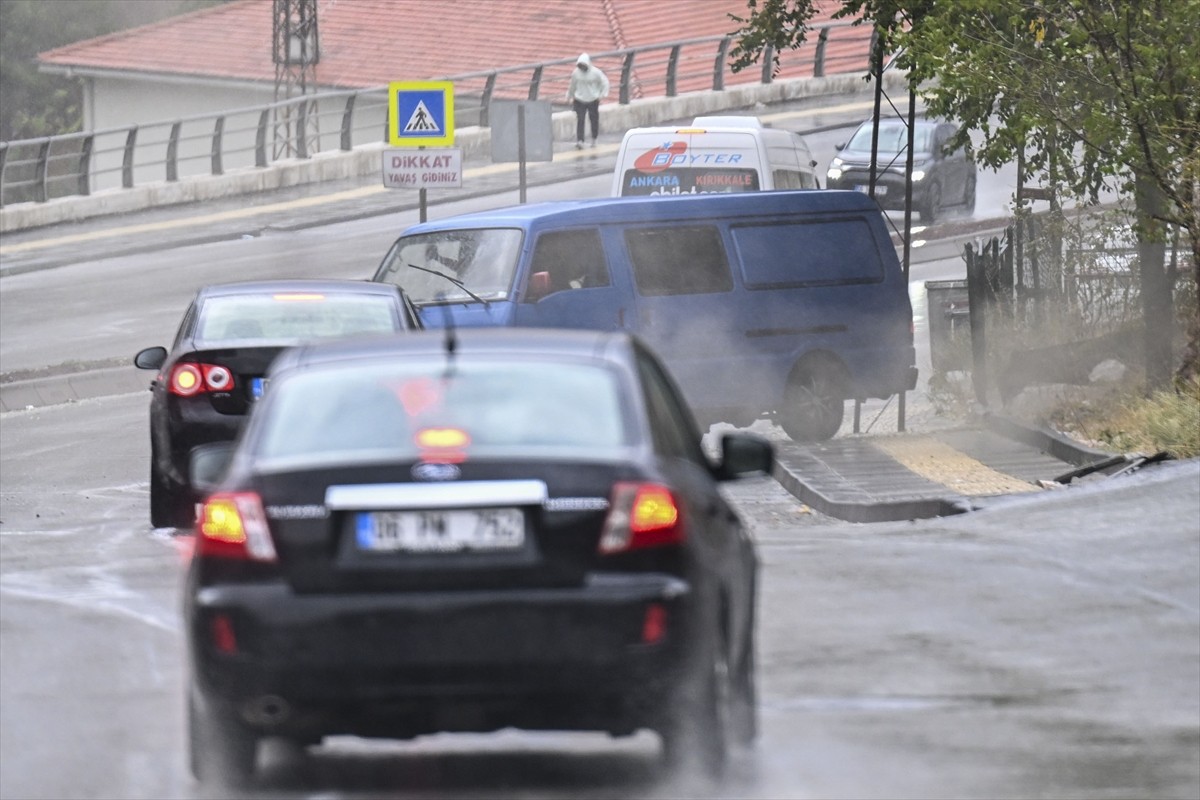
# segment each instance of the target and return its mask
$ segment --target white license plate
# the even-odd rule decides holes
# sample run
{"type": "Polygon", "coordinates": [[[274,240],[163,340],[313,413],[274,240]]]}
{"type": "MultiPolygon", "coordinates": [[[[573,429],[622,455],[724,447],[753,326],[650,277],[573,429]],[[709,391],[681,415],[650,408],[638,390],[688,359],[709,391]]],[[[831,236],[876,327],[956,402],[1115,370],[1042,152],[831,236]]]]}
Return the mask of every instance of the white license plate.
{"type": "Polygon", "coordinates": [[[525,525],[522,510],[514,508],[435,510],[394,512],[359,512],[356,521],[356,537],[359,548],[366,551],[432,553],[509,550],[519,548],[524,544],[525,525]]]}
{"type": "MultiPolygon", "coordinates": [[[[875,196],[883,196],[887,194],[887,186],[885,185],[877,184],[875,188],[875,196]]],[[[869,193],[869,185],[855,185],[855,190],[864,194],[869,193]]]]}

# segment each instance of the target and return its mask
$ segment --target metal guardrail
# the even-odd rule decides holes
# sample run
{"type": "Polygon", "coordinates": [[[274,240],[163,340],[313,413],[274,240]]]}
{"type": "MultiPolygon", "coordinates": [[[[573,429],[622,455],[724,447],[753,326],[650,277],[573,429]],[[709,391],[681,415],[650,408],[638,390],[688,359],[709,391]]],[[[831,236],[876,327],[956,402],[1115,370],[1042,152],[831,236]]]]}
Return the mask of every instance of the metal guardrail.
{"type": "MultiPolygon", "coordinates": [[[[99,189],[124,188],[196,175],[219,175],[232,168],[265,167],[283,158],[306,159],[323,152],[352,150],[357,145],[387,141],[387,86],[312,94],[269,104],[146,124],[0,143],[0,204],[46,201],[58,197],[88,195],[99,189]]],[[[772,52],[764,53],[762,70],[734,74],[726,61],[732,36],[708,36],[594,54],[593,61],[611,77],[621,105],[646,97],[673,97],[688,91],[722,91],[734,84],[772,83],[772,52]]],[[[552,98],[566,110],[566,94],[574,57],[468,73],[443,78],[454,82],[456,127],[487,126],[491,100],[552,98]]],[[[791,77],[819,77],[862,70],[874,43],[874,27],[842,22],[819,27],[813,44],[781,55],[781,74],[791,77]]]]}

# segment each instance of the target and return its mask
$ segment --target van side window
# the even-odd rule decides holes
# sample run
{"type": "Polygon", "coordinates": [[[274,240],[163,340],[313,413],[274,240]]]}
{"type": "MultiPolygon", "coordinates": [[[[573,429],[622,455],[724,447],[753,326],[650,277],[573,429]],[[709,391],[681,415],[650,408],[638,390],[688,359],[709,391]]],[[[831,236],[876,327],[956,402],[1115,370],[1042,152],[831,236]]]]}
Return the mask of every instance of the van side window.
{"type": "Polygon", "coordinates": [[[773,171],[772,176],[775,189],[789,189],[810,188],[803,185],[801,173],[791,170],[778,169],[773,171]]]}
{"type": "Polygon", "coordinates": [[[739,253],[746,287],[754,289],[768,289],[812,285],[832,285],[879,282],[883,280],[883,260],[880,256],[870,227],[864,218],[812,222],[735,226],[731,229],[735,247],[739,253]]]}
{"type": "Polygon", "coordinates": [[[644,296],[659,296],[726,292],[732,290],[733,286],[728,260],[718,229],[714,226],[696,225],[647,228],[629,230],[624,234],[638,291],[644,296]]]}
{"type": "Polygon", "coordinates": [[[773,181],[775,189],[809,189],[818,188],[815,176],[811,173],[793,170],[778,169],[773,171],[773,181]]]}
{"type": "Polygon", "coordinates": [[[547,232],[540,235],[536,242],[531,264],[530,274],[542,272],[548,273],[550,293],[571,289],[607,286],[611,283],[607,264],[598,228],[583,229],[547,232]]]}

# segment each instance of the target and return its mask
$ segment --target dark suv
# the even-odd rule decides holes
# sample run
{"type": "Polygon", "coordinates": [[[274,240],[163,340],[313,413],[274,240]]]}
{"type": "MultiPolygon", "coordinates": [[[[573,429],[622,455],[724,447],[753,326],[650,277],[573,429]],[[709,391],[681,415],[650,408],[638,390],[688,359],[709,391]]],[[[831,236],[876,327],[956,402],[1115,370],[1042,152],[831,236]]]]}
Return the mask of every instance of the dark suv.
{"type": "MultiPolygon", "coordinates": [[[[962,147],[946,153],[946,144],[958,130],[953,124],[936,120],[922,119],[915,122],[912,185],[912,202],[922,221],[933,222],[940,214],[942,209],[951,206],[962,206],[968,215],[974,210],[976,191],[976,166],[962,147]]],[[[904,210],[907,128],[906,120],[893,118],[880,121],[877,158],[876,201],[884,210],[904,210]]],[[[867,192],[869,187],[873,123],[869,120],[860,125],[848,142],[837,146],[839,153],[831,162],[827,174],[827,188],[867,192]]]]}

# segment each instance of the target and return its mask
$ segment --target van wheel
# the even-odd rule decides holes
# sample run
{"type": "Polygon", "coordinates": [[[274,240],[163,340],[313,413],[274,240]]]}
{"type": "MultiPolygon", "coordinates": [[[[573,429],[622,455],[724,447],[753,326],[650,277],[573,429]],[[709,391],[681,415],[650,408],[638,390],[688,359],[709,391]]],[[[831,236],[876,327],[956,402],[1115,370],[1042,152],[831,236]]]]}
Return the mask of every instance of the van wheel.
{"type": "Polygon", "coordinates": [[[845,400],[843,393],[841,376],[838,370],[827,362],[806,365],[789,383],[785,396],[785,408],[779,416],[780,425],[793,441],[817,441],[830,439],[836,434],[842,423],[845,400]]]}
{"type": "Polygon", "coordinates": [[[929,186],[925,196],[925,203],[919,208],[919,212],[921,220],[927,223],[934,222],[942,207],[941,187],[936,181],[929,186]]]}

